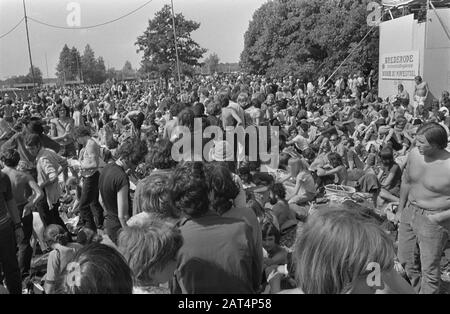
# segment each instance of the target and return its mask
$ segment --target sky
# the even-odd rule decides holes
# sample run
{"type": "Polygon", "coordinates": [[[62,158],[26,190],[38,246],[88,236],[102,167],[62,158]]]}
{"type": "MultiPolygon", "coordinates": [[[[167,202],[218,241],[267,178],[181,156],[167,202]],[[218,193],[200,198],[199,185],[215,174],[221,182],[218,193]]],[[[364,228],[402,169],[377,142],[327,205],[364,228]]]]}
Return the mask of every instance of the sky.
{"type": "MultiPolygon", "coordinates": [[[[66,29],[68,30],[50,28],[28,19],[29,34],[33,65],[40,68],[44,78],[55,77],[56,68],[62,47],[67,44],[70,48],[74,46],[82,53],[86,44],[90,44],[96,55],[104,58],[106,67],[121,69],[128,59],[134,68],[138,68],[142,55],[136,52],[137,48],[134,44],[138,36],[142,34],[148,25],[148,20],[166,4],[170,4],[170,0],[154,0],[135,13],[116,22],[100,27],[86,30],[66,29]]],[[[222,62],[238,62],[244,43],[244,34],[255,10],[268,0],[174,0],[175,13],[182,13],[186,18],[199,22],[201,27],[192,34],[192,38],[208,50],[204,57],[216,52],[222,62]]],[[[149,0],[24,0],[28,16],[49,24],[68,27],[67,17],[75,10],[66,8],[72,1],[80,5],[80,27],[89,26],[105,22],[119,17],[136,9],[149,0]]],[[[8,35],[0,39],[0,80],[14,75],[26,75],[30,67],[26,36],[25,22],[8,35]]],[[[17,24],[24,15],[22,0],[0,0],[0,37],[17,24]]]]}

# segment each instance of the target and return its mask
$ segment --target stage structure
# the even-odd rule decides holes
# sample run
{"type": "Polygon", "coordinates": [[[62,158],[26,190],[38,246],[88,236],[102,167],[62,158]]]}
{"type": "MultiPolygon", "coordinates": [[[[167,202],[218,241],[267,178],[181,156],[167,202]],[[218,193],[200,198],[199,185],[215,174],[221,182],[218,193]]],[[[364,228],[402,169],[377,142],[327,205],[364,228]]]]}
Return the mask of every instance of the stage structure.
{"type": "Polygon", "coordinates": [[[411,14],[386,21],[380,23],[379,62],[379,95],[384,99],[396,94],[398,85],[402,83],[413,101],[415,82],[413,77],[420,75],[429,84],[430,92],[427,99],[428,103],[435,99],[439,99],[443,90],[450,91],[450,4],[442,6],[447,0],[439,1],[405,1],[385,0],[384,7],[390,9],[398,5],[401,9],[409,5],[421,3],[429,5],[425,21],[420,22],[411,14]]]}

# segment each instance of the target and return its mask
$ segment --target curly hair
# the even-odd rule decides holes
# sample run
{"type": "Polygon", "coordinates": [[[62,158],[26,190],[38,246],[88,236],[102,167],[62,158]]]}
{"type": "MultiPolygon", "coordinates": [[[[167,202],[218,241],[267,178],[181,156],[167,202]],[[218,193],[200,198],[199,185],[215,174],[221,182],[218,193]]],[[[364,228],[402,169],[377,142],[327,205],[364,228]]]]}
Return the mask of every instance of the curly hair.
{"type": "Polygon", "coordinates": [[[206,183],[205,170],[202,162],[189,162],[178,166],[175,170],[169,183],[170,197],[173,206],[179,209],[188,217],[197,218],[195,217],[200,217],[208,211],[209,207],[209,199],[206,191],[208,191],[208,187],[206,183]]]}
{"type": "Polygon", "coordinates": [[[177,163],[172,157],[171,152],[173,144],[170,140],[164,139],[154,145],[148,154],[146,158],[146,162],[147,168],[160,169],[171,169],[175,167],[177,163]]]}
{"type": "Polygon", "coordinates": [[[230,210],[233,204],[233,200],[238,196],[240,190],[236,183],[234,182],[231,171],[227,167],[223,165],[213,163],[206,166],[207,172],[207,182],[209,189],[213,196],[211,200],[210,200],[212,208],[220,215],[230,210]]]}
{"type": "Polygon", "coordinates": [[[138,139],[134,138],[129,138],[117,149],[117,156],[130,162],[135,165],[138,165],[144,158],[148,151],[147,145],[142,141],[138,139]]]}
{"type": "Polygon", "coordinates": [[[178,117],[179,125],[181,126],[185,126],[189,128],[189,130],[193,131],[194,130],[194,126],[195,114],[193,110],[189,108],[187,108],[185,109],[179,113],[178,117]]]}
{"type": "Polygon", "coordinates": [[[276,183],[274,183],[271,188],[271,191],[281,200],[285,199],[286,195],[286,190],[283,184],[278,182],[276,183]]]}
{"type": "Polygon", "coordinates": [[[78,138],[87,136],[91,136],[91,130],[86,126],[80,126],[75,128],[73,134],[74,138],[78,138]]]}
{"type": "Polygon", "coordinates": [[[0,160],[8,167],[14,168],[15,167],[19,164],[20,159],[20,155],[17,150],[13,149],[8,149],[1,153],[0,160]]]}
{"type": "Polygon", "coordinates": [[[332,167],[337,167],[343,165],[342,157],[337,153],[333,152],[331,153],[329,153],[327,157],[332,167]]]}

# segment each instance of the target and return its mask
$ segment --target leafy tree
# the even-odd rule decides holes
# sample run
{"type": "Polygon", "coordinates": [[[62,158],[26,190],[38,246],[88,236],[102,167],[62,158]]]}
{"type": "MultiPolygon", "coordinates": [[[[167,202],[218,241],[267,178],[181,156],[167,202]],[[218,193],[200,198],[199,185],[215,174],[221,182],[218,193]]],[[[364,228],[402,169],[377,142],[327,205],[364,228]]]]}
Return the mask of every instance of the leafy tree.
{"type": "Polygon", "coordinates": [[[126,61],[122,69],[122,73],[123,77],[130,77],[135,75],[136,73],[137,72],[133,69],[131,64],[130,61],[126,61]]]}
{"type": "Polygon", "coordinates": [[[85,83],[95,84],[99,84],[104,82],[106,78],[106,67],[104,61],[102,57],[95,58],[95,53],[88,43],[85,48],[83,55],[81,58],[83,72],[83,76],[85,83]]]}
{"type": "MultiPolygon", "coordinates": [[[[156,13],[154,18],[149,21],[149,25],[142,35],[137,38],[136,44],[138,48],[137,52],[144,52],[142,63],[146,65],[147,68],[156,67],[159,74],[165,78],[167,84],[169,77],[177,73],[176,64],[176,53],[173,32],[171,6],[165,5],[161,10],[156,13]]],[[[187,69],[193,66],[199,65],[198,61],[207,50],[200,47],[191,37],[191,33],[199,28],[200,24],[194,21],[188,20],[181,14],[175,14],[175,24],[177,39],[177,44],[179,59],[183,69],[187,69]]]]}
{"type": "Polygon", "coordinates": [[[70,59],[69,57],[70,63],[70,73],[74,74],[75,79],[80,79],[81,81],[82,72],[81,65],[82,67],[81,57],[79,51],[74,47],[72,47],[70,51],[70,59]]]}
{"type": "Polygon", "coordinates": [[[57,64],[57,72],[56,74],[59,80],[63,82],[64,81],[74,80],[76,76],[76,72],[73,72],[73,60],[71,51],[67,45],[66,43],[63,48],[60,54],[58,66],[57,64]]]}
{"type": "Polygon", "coordinates": [[[209,74],[212,74],[218,71],[219,61],[220,61],[218,55],[215,53],[213,53],[208,56],[208,57],[204,62],[209,74]]]}
{"type": "MultiPolygon", "coordinates": [[[[33,81],[33,73],[34,71],[34,77],[36,85],[37,84],[42,84],[43,82],[43,76],[41,71],[38,67],[34,66],[33,67],[33,71],[32,73],[31,68],[30,66],[29,73],[26,75],[25,80],[26,80],[30,83],[34,82],[33,81]]],[[[26,83],[28,82],[24,82],[22,83],[26,83]]]]}
{"type": "MultiPolygon", "coordinates": [[[[266,74],[277,76],[293,75],[307,79],[312,79],[322,75],[330,75],[349,54],[369,30],[366,22],[367,12],[367,4],[372,0],[361,0],[357,1],[349,0],[275,0],[263,4],[254,14],[244,38],[244,49],[241,55],[240,66],[251,73],[266,74]]],[[[376,28],[355,50],[337,74],[349,73],[361,70],[377,69],[378,57],[378,31],[376,28]]]]}
{"type": "Polygon", "coordinates": [[[84,52],[81,59],[82,61],[82,65],[83,75],[85,83],[93,83],[95,79],[96,67],[96,63],[95,54],[89,44],[88,43],[85,47],[84,52]]]}
{"type": "Polygon", "coordinates": [[[115,70],[115,68],[108,68],[106,71],[105,76],[106,74],[106,79],[110,80],[114,79],[118,79],[119,75],[119,71],[115,70]]]}
{"type": "Polygon", "coordinates": [[[94,84],[99,84],[103,83],[106,79],[106,67],[103,59],[101,56],[97,58],[95,66],[95,75],[93,81],[94,84]]]}

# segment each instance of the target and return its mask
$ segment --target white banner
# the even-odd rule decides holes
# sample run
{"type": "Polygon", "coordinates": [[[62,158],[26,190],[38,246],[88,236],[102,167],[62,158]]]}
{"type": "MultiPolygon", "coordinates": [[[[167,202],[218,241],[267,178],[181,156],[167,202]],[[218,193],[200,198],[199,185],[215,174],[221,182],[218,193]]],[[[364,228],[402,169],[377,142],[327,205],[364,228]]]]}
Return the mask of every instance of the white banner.
{"type": "Polygon", "coordinates": [[[381,71],[380,76],[382,80],[414,80],[415,77],[419,75],[419,51],[406,51],[408,52],[391,53],[387,54],[383,54],[381,60],[381,71]]]}
{"type": "Polygon", "coordinates": [[[412,0],[382,0],[382,4],[383,6],[392,7],[397,7],[409,4],[410,3],[414,1],[412,0]]]}

